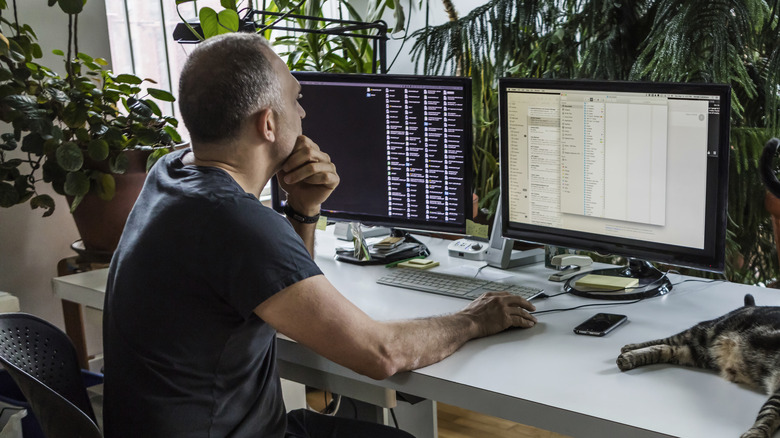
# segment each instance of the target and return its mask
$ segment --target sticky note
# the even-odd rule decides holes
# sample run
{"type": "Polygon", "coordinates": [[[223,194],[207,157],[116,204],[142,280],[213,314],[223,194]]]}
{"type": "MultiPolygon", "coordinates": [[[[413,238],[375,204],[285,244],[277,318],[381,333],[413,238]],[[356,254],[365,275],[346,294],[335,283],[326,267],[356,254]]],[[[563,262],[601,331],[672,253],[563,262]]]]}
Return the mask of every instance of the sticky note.
{"type": "Polygon", "coordinates": [[[440,263],[432,260],[420,259],[413,259],[398,264],[397,266],[401,267],[417,269],[429,269],[438,266],[440,263]]]}
{"type": "Polygon", "coordinates": [[[487,239],[488,237],[488,232],[489,228],[488,225],[480,224],[476,223],[471,220],[466,220],[466,233],[470,236],[479,237],[487,239]]]}
{"type": "Polygon", "coordinates": [[[327,223],[327,217],[321,215],[318,220],[317,224],[316,225],[316,229],[324,231],[326,229],[327,223]]]}
{"type": "Polygon", "coordinates": [[[638,279],[636,278],[612,276],[608,275],[589,274],[579,279],[575,283],[575,287],[596,290],[613,291],[621,290],[638,285],[638,279]]]}

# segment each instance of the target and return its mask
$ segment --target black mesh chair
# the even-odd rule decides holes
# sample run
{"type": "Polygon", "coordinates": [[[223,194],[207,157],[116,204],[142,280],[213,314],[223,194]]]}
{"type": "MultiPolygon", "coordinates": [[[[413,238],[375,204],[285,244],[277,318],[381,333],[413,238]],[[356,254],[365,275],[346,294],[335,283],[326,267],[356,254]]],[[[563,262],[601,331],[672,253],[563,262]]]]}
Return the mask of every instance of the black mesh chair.
{"type": "Polygon", "coordinates": [[[75,350],[69,338],[58,328],[46,321],[32,315],[21,313],[0,313],[0,361],[24,394],[46,437],[53,438],[100,438],[101,434],[84,385],[75,350]]]}

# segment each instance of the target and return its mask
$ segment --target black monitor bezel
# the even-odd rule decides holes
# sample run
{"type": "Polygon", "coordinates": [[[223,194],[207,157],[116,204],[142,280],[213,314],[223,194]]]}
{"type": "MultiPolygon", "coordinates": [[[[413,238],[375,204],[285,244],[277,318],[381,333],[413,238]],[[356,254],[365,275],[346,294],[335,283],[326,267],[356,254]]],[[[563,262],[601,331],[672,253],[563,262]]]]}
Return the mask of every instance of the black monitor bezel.
{"type": "Polygon", "coordinates": [[[719,129],[720,141],[716,166],[708,165],[707,180],[705,231],[705,245],[703,249],[698,249],[631,239],[611,237],[599,234],[570,231],[509,221],[509,208],[502,209],[502,235],[507,238],[633,258],[715,272],[722,272],[725,268],[725,258],[729,164],[730,106],[731,86],[723,84],[701,83],[675,83],[570,79],[500,78],[499,91],[501,200],[503,205],[508,206],[508,166],[505,159],[508,151],[507,126],[507,88],[524,88],[557,90],[616,91],[679,94],[719,95],[721,103],[721,119],[719,129]]]}
{"type": "MultiPolygon", "coordinates": [[[[472,219],[473,205],[472,199],[473,187],[473,139],[471,78],[467,77],[386,74],[357,74],[313,72],[292,72],[298,80],[330,82],[340,82],[349,81],[376,84],[388,83],[396,85],[451,85],[464,87],[464,108],[469,109],[464,112],[464,129],[467,133],[464,137],[464,171],[463,216],[464,220],[460,223],[449,224],[441,222],[433,222],[361,214],[353,212],[342,212],[323,210],[321,215],[326,216],[328,220],[349,222],[353,221],[372,226],[382,226],[410,230],[419,230],[455,234],[465,234],[467,226],[466,221],[472,219]]],[[[278,212],[284,211],[278,183],[275,176],[271,180],[272,208],[278,212]]],[[[311,139],[316,142],[316,138],[311,139]]]]}

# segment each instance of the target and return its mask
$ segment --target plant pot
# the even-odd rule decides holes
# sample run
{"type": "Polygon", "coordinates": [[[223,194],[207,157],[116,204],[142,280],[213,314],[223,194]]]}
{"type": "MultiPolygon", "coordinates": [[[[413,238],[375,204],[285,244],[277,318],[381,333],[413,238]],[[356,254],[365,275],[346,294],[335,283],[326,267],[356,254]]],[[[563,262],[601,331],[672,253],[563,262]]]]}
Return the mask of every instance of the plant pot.
{"type": "MultiPolygon", "coordinates": [[[[113,253],[117,246],[130,212],[143,186],[146,176],[146,161],[151,152],[150,150],[131,150],[126,152],[129,159],[129,165],[126,174],[114,174],[116,185],[116,192],[114,198],[109,201],[101,200],[93,191],[87,194],[72,214],[84,245],[87,252],[113,253]]],[[[67,199],[70,206],[74,198],[68,195],[67,199]]]]}

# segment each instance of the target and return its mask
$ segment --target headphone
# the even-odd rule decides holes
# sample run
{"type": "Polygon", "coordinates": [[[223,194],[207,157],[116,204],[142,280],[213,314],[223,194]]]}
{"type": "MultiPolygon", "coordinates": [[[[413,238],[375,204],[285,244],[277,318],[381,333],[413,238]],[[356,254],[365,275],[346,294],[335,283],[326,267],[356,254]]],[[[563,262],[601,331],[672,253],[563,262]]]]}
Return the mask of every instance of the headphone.
{"type": "Polygon", "coordinates": [[[772,138],[766,144],[760,157],[759,164],[759,172],[762,180],[767,189],[776,197],[780,198],[780,182],[777,177],[775,170],[772,164],[774,158],[780,148],[780,141],[776,138],[772,138]]]}

